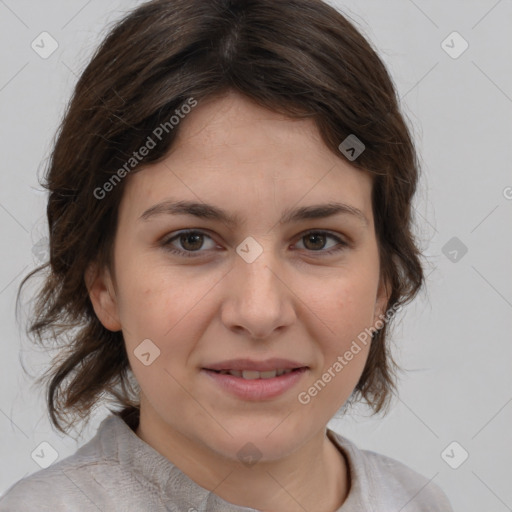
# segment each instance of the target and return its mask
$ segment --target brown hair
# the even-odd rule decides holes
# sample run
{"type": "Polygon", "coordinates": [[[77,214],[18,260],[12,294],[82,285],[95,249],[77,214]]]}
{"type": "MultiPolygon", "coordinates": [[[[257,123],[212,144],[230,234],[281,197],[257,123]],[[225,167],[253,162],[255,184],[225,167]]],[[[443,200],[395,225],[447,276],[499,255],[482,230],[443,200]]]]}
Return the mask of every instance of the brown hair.
{"type": "MultiPolygon", "coordinates": [[[[124,345],[122,333],[106,330],[95,315],[83,276],[90,262],[110,267],[119,206],[127,176],[100,200],[94,192],[117,173],[162,122],[168,121],[178,107],[192,97],[199,101],[233,89],[262,106],[293,118],[310,118],[315,122],[327,146],[338,156],[342,155],[337,146],[352,133],[365,144],[365,149],[351,165],[370,172],[373,177],[372,201],[382,274],[391,285],[388,307],[408,303],[421,288],[424,278],[419,252],[412,233],[412,201],[420,170],[411,136],[401,113],[392,79],[371,45],[344,16],[321,0],[154,0],[141,5],[113,27],[80,77],[59,130],[42,186],[49,191],[47,210],[50,245],[50,260],[27,275],[20,285],[17,296],[28,279],[45,268],[49,269],[37,297],[27,333],[44,346],[48,340],[57,341],[58,356],[41,380],[48,379],[47,400],[51,421],[62,433],[77,420],[67,421],[68,414],[86,419],[102,394],[127,410],[138,409],[138,393],[124,345]]],[[[389,398],[395,389],[396,365],[391,356],[386,338],[389,321],[373,337],[367,363],[349,402],[363,398],[377,414],[389,405],[389,398]]],[[[135,167],[157,162],[167,155],[179,126],[164,133],[161,141],[135,167]]]]}

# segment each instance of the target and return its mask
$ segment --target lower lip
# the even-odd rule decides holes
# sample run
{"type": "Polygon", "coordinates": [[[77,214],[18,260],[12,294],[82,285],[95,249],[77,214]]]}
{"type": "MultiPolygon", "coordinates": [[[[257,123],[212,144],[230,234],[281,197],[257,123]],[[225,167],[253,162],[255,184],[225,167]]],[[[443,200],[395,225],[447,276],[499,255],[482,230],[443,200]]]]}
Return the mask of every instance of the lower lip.
{"type": "Polygon", "coordinates": [[[223,374],[217,373],[211,370],[202,369],[202,371],[215,381],[218,385],[229,393],[241,399],[248,400],[265,400],[274,398],[286,392],[296,385],[306,372],[308,368],[301,368],[292,372],[271,378],[265,379],[246,379],[228,374],[223,374]]]}

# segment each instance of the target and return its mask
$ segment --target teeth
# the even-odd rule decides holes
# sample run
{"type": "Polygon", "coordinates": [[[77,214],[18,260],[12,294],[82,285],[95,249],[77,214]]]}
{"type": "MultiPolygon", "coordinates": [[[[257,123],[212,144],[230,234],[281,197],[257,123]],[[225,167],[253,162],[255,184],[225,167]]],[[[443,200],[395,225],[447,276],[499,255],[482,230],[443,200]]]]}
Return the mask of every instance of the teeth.
{"type": "Polygon", "coordinates": [[[239,371],[241,370],[221,370],[220,373],[226,375],[224,374],[229,374],[234,376],[243,378],[247,380],[264,379],[274,378],[274,377],[289,373],[293,371],[292,369],[278,369],[276,370],[272,370],[260,372],[259,371],[247,370],[239,371]]]}
{"type": "Polygon", "coordinates": [[[259,379],[261,374],[260,373],[259,371],[243,370],[242,373],[242,377],[245,379],[250,380],[259,379]]]}
{"type": "Polygon", "coordinates": [[[242,377],[242,371],[236,370],[232,370],[227,373],[229,373],[234,376],[238,377],[242,377]]]}

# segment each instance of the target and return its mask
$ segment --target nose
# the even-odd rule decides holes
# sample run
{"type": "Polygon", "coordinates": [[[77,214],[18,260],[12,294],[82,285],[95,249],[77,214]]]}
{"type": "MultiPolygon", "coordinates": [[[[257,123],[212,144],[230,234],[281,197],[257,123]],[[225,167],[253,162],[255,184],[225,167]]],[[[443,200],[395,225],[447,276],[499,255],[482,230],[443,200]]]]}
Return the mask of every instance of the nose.
{"type": "Polygon", "coordinates": [[[270,338],[278,331],[283,331],[295,321],[294,296],[289,274],[285,275],[283,268],[269,248],[265,248],[258,258],[250,263],[237,256],[234,263],[234,267],[226,277],[225,287],[226,291],[221,314],[222,322],[227,328],[240,334],[244,333],[249,337],[254,339],[263,340],[270,338]]]}

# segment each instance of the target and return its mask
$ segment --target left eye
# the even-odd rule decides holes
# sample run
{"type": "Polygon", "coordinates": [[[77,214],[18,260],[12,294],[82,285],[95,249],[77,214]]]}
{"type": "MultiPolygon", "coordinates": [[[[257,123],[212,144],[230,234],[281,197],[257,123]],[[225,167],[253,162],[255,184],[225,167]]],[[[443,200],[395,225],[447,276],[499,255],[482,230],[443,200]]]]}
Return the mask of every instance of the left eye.
{"type": "MultiPolygon", "coordinates": [[[[163,240],[162,245],[172,253],[189,257],[195,257],[197,253],[205,252],[200,250],[203,246],[205,237],[209,239],[211,243],[210,249],[215,248],[215,243],[210,236],[201,231],[192,230],[183,231],[169,238],[163,240]],[[182,248],[177,248],[174,244],[175,240],[179,242],[182,248]]],[[[320,252],[324,254],[330,254],[341,250],[349,245],[339,237],[326,231],[309,231],[301,236],[300,240],[309,252],[320,252]],[[336,241],[326,251],[326,241],[329,239],[336,241]]]]}
{"type": "Polygon", "coordinates": [[[330,238],[338,242],[329,247],[336,247],[337,244],[341,246],[334,250],[339,250],[345,246],[346,246],[345,242],[338,237],[334,235],[324,231],[310,231],[301,237],[300,241],[305,240],[308,245],[312,245],[312,247],[305,247],[313,251],[319,251],[327,253],[336,252],[332,250],[324,251],[321,250],[326,248],[325,246],[326,240],[330,238]]]}

